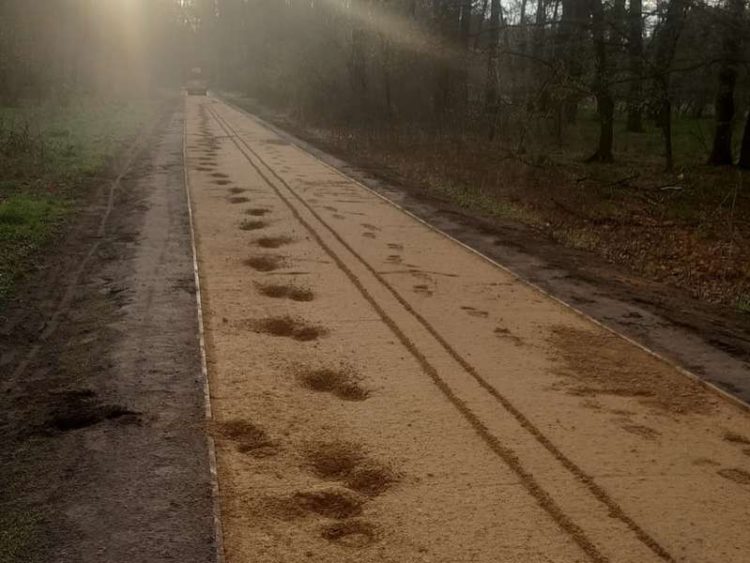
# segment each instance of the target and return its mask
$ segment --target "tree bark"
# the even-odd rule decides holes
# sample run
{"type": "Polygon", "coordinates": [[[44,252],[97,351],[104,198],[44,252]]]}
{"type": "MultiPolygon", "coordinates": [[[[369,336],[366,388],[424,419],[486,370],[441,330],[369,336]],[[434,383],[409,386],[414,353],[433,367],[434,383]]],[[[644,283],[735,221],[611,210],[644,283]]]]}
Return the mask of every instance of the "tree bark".
{"type": "Polygon", "coordinates": [[[471,28],[472,8],[473,4],[472,0],[464,0],[461,6],[460,21],[460,36],[461,50],[465,59],[459,63],[460,67],[457,72],[459,84],[459,102],[463,110],[466,110],[469,100],[469,72],[470,50],[471,28]]]}
{"type": "Polygon", "coordinates": [[[638,133],[643,131],[642,120],[642,90],[643,68],[643,33],[642,0],[630,0],[628,14],[628,46],[630,82],[628,91],[627,110],[627,131],[638,133]]]}
{"type": "Polygon", "coordinates": [[[478,28],[475,35],[474,45],[474,49],[478,50],[481,44],[483,38],[484,28],[484,20],[487,13],[487,9],[489,5],[489,0],[482,0],[482,4],[480,10],[480,17],[478,23],[478,28]]]}
{"type": "Polygon", "coordinates": [[[391,48],[387,38],[381,32],[380,37],[382,57],[383,85],[386,115],[388,119],[392,118],[393,114],[392,85],[391,74],[391,48]]]}
{"type": "Polygon", "coordinates": [[[489,112],[494,112],[498,103],[499,87],[498,64],[499,53],[500,23],[500,16],[501,4],[500,0],[491,0],[490,9],[489,34],[488,57],[488,67],[486,89],[485,95],[486,107],[489,112]]]}
{"type": "Polygon", "coordinates": [[[589,15],[589,2],[585,0],[562,0],[562,15],[558,27],[558,56],[562,57],[567,88],[570,92],[562,101],[561,114],[567,123],[572,123],[576,121],[580,96],[577,83],[583,74],[583,66],[580,56],[580,45],[576,44],[585,36],[586,25],[589,15]]]}
{"type": "Polygon", "coordinates": [[[612,150],[613,144],[614,103],[610,89],[611,88],[609,75],[607,45],[604,12],[602,0],[592,0],[592,33],[594,41],[595,63],[595,81],[594,86],[600,123],[600,133],[597,151],[588,159],[589,163],[593,161],[602,162],[612,162],[613,158],[612,150]]]}
{"type": "Polygon", "coordinates": [[[740,169],[750,170],[750,109],[745,123],[745,124],[738,165],[740,169]]]}
{"type": "Polygon", "coordinates": [[[367,91],[367,74],[365,54],[365,32],[358,24],[354,24],[351,34],[351,48],[349,64],[350,81],[354,95],[358,98],[357,105],[361,105],[364,101],[367,91]]]}
{"type": "Polygon", "coordinates": [[[733,165],[732,142],[732,123],[735,111],[734,94],[737,76],[736,68],[732,68],[732,65],[722,65],[718,78],[718,90],[715,102],[715,110],[716,124],[712,150],[708,160],[708,164],[719,166],[733,165]]]}
{"type": "Polygon", "coordinates": [[[742,21],[744,13],[744,0],[729,0],[727,13],[725,13],[726,25],[722,26],[723,37],[722,46],[722,60],[718,75],[718,88],[715,103],[715,113],[716,117],[715,132],[712,150],[708,160],[708,164],[720,166],[733,164],[732,138],[733,121],[735,112],[734,96],[738,73],[737,64],[741,56],[742,21]]]}
{"type": "Polygon", "coordinates": [[[656,40],[657,44],[655,59],[655,75],[654,80],[657,87],[657,93],[659,97],[659,124],[663,132],[665,155],[665,166],[667,171],[673,170],[672,130],[671,70],[678,40],[682,30],[686,14],[689,7],[688,0],[670,0],[656,40]]]}
{"type": "Polygon", "coordinates": [[[452,108],[455,96],[456,68],[460,64],[455,61],[455,52],[460,39],[461,5],[451,0],[434,0],[433,4],[438,33],[443,46],[443,56],[437,58],[437,72],[434,95],[434,106],[436,115],[443,115],[452,108]]]}

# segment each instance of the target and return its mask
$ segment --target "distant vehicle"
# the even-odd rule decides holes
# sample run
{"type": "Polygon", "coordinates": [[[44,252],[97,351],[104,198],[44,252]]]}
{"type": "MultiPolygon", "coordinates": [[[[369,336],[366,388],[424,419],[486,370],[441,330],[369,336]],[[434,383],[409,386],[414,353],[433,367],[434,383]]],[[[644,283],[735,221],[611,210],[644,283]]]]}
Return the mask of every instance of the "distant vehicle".
{"type": "Polygon", "coordinates": [[[207,82],[203,76],[201,67],[194,67],[191,71],[185,87],[187,94],[192,96],[197,95],[203,96],[207,95],[208,86],[207,82]]]}

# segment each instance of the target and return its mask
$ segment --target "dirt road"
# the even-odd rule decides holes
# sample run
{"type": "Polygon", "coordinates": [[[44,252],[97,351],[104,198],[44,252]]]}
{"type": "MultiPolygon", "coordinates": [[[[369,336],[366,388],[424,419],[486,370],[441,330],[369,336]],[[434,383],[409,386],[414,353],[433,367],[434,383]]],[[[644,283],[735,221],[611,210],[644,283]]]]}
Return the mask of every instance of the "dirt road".
{"type": "Polygon", "coordinates": [[[112,183],[103,181],[83,210],[75,215],[70,231],[41,261],[45,266],[26,278],[16,300],[0,316],[0,554],[1,562],[66,563],[151,563],[173,561],[204,563],[216,557],[209,467],[204,429],[204,402],[198,347],[190,237],[182,161],[183,118],[181,99],[165,100],[161,119],[135,143],[129,159],[116,167],[112,183]]]}
{"type": "Polygon", "coordinates": [[[698,384],[673,367],[516,279],[513,275],[425,225],[274,133],[256,119],[212,97],[187,99],[186,151],[204,305],[204,315],[226,555],[229,562],[353,561],[432,562],[704,561],[741,562],[750,558],[750,416],[744,410],[698,384]]]}

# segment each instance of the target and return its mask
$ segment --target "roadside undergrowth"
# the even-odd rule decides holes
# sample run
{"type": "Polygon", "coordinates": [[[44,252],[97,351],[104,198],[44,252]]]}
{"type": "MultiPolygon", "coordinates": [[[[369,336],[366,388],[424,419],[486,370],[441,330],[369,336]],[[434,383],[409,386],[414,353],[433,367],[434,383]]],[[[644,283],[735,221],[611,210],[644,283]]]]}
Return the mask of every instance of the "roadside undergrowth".
{"type": "Polygon", "coordinates": [[[331,123],[305,122],[287,114],[270,112],[248,98],[232,96],[232,101],[260,114],[319,147],[393,184],[443,200],[473,215],[521,224],[565,246],[588,251],[651,280],[680,288],[701,301],[728,306],[739,312],[750,313],[750,198],[747,191],[750,175],[733,170],[705,166],[706,148],[700,140],[712,126],[710,120],[676,118],[674,140],[678,159],[674,173],[664,173],[659,130],[651,123],[644,134],[626,133],[623,121],[616,122],[616,161],[612,164],[586,164],[585,156],[596,139],[596,122],[593,113],[582,112],[577,124],[568,128],[560,145],[548,131],[523,131],[511,142],[514,132],[505,130],[503,139],[488,142],[486,124],[479,122],[458,126],[377,121],[358,127],[354,121],[331,123]]]}
{"type": "Polygon", "coordinates": [[[145,100],[128,102],[85,99],[67,106],[48,104],[12,108],[0,107],[0,308],[7,299],[20,276],[32,266],[34,256],[52,240],[63,225],[74,217],[75,211],[83,205],[93,185],[103,177],[115,157],[158,112],[158,102],[145,100]]]}

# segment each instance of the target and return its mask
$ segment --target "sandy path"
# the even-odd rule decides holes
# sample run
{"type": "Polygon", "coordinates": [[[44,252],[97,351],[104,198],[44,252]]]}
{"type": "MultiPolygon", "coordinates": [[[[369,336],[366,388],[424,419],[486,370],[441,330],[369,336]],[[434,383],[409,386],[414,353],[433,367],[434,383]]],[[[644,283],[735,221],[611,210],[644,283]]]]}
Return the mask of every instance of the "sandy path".
{"type": "Polygon", "coordinates": [[[284,140],[252,118],[214,99],[190,98],[187,103],[190,179],[207,316],[206,325],[228,561],[746,561],[750,552],[750,416],[687,379],[676,370],[600,328],[412,218],[284,140]]]}

